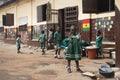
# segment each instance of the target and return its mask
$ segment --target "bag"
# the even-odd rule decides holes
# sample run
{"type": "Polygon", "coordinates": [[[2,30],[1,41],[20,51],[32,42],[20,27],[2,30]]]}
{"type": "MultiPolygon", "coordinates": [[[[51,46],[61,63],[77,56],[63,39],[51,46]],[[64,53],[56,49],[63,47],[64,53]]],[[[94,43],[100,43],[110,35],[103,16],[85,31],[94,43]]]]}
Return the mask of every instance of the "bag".
{"type": "Polygon", "coordinates": [[[108,78],[114,77],[114,73],[110,67],[105,66],[101,66],[101,68],[99,68],[99,73],[105,77],[108,78]]]}

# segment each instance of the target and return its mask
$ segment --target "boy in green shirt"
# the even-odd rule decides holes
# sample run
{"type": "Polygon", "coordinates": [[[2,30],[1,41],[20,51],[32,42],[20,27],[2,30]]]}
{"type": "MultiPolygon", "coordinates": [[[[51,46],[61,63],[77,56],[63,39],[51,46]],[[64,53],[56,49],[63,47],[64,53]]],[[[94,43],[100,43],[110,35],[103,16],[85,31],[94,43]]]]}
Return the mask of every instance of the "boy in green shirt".
{"type": "Polygon", "coordinates": [[[96,36],[96,46],[98,47],[97,52],[97,57],[102,56],[102,42],[103,36],[102,38],[101,32],[102,31],[98,30],[96,36]]]}
{"type": "Polygon", "coordinates": [[[54,34],[55,46],[55,50],[56,48],[54,57],[60,59],[61,58],[60,55],[61,43],[61,35],[59,30],[61,29],[58,27],[57,26],[56,32],[54,34]]]}
{"type": "Polygon", "coordinates": [[[40,42],[40,46],[42,50],[42,55],[45,54],[45,49],[44,51],[45,47],[46,35],[45,36],[44,30],[42,30],[38,41],[40,42]]]}

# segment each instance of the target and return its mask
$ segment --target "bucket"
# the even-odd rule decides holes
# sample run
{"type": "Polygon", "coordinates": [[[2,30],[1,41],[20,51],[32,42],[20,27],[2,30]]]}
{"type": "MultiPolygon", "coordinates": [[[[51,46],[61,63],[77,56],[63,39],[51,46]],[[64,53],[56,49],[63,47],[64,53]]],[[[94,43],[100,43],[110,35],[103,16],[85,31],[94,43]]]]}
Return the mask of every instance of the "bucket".
{"type": "Polygon", "coordinates": [[[96,57],[96,49],[88,49],[88,58],[91,59],[95,59],[96,57]]]}
{"type": "Polygon", "coordinates": [[[116,59],[116,55],[115,51],[112,51],[111,54],[113,59],[116,59]]]}

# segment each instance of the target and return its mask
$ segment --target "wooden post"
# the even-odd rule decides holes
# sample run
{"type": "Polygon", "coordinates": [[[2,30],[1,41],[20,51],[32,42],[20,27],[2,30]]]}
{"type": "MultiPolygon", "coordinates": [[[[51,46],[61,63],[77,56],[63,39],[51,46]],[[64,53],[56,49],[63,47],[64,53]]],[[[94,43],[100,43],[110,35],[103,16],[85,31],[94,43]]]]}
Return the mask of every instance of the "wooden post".
{"type": "Polygon", "coordinates": [[[115,29],[114,33],[115,32],[114,36],[115,34],[116,47],[116,66],[119,67],[120,67],[120,36],[119,38],[120,34],[120,30],[119,32],[120,28],[120,10],[118,8],[120,8],[120,7],[118,7],[116,4],[115,13],[116,11],[115,18],[115,24],[114,24],[116,29],[115,29]]]}

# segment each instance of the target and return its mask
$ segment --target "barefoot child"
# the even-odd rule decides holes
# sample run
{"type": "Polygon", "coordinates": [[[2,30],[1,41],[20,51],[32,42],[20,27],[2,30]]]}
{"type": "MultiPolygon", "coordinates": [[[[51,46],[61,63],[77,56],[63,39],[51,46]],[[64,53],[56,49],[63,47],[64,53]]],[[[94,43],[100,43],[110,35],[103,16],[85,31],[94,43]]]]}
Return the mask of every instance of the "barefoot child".
{"type": "Polygon", "coordinates": [[[76,71],[81,72],[82,72],[79,67],[79,60],[81,59],[80,46],[80,39],[78,38],[80,38],[77,33],[76,30],[75,26],[71,26],[71,33],[70,34],[68,48],[66,54],[66,58],[68,65],[67,64],[67,69],[68,73],[69,73],[73,72],[71,70],[71,60],[74,60],[76,64],[76,71]]]}
{"type": "Polygon", "coordinates": [[[42,55],[45,54],[45,49],[44,51],[45,47],[46,35],[45,36],[44,30],[42,30],[38,41],[40,42],[40,44],[42,51],[42,55]]]}

